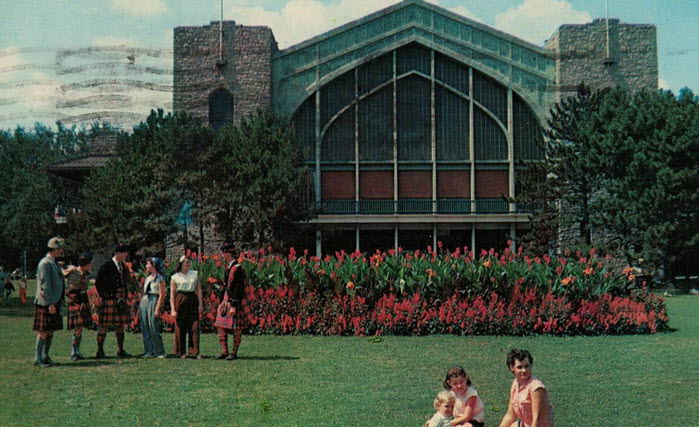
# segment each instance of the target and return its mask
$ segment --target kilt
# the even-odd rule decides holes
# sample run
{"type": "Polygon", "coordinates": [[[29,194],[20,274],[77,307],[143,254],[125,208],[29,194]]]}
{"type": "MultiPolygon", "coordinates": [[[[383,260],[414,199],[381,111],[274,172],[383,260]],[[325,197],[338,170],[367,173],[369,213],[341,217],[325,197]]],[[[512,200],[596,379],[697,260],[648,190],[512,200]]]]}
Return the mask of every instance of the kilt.
{"type": "Polygon", "coordinates": [[[60,313],[60,304],[58,304],[58,308],[56,314],[50,314],[47,307],[35,305],[35,314],[33,326],[33,331],[44,332],[51,332],[57,330],[63,329],[63,323],[62,316],[60,313]]]}
{"type": "Polygon", "coordinates": [[[118,289],[114,297],[106,298],[101,298],[101,304],[98,309],[98,327],[117,328],[121,328],[126,327],[129,323],[129,310],[127,305],[125,310],[120,311],[118,307],[117,300],[121,297],[125,302],[127,296],[125,290],[123,289],[118,289]]]}
{"type": "MultiPolygon", "coordinates": [[[[247,326],[246,321],[247,318],[242,307],[235,307],[236,311],[233,317],[233,322],[231,328],[226,328],[218,327],[217,329],[221,330],[227,333],[232,334],[234,330],[239,329],[243,329],[247,326]]],[[[217,314],[221,307],[225,303],[221,303],[217,310],[217,314]]]]}
{"type": "Polygon", "coordinates": [[[92,324],[92,318],[87,293],[84,289],[81,291],[72,291],[68,294],[67,301],[68,308],[67,325],[67,329],[70,330],[80,327],[90,327],[92,324]]]}

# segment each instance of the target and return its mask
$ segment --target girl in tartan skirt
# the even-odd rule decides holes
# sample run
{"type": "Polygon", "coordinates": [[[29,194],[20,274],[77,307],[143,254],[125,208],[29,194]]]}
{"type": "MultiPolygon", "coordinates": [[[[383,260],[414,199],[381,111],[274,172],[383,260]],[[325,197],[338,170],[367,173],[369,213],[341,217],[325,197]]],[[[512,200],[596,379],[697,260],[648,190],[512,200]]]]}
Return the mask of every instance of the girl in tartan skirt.
{"type": "Polygon", "coordinates": [[[68,307],[67,329],[73,331],[70,359],[74,361],[84,359],[79,350],[81,341],[83,328],[91,326],[92,322],[91,312],[87,292],[87,288],[89,276],[92,270],[92,256],[89,254],[83,254],[79,258],[77,267],[73,266],[66,270],[65,273],[67,284],[66,295],[66,299],[68,307]]]}

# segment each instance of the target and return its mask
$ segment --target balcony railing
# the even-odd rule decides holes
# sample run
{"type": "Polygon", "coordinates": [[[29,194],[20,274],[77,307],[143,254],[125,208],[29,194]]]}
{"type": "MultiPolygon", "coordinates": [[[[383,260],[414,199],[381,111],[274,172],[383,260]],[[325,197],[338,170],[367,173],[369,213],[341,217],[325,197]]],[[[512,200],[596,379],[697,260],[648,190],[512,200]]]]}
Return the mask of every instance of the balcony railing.
{"type": "MultiPolygon", "coordinates": [[[[468,199],[440,199],[436,200],[422,199],[402,199],[398,200],[376,199],[369,200],[324,200],[315,204],[316,215],[337,215],[344,214],[367,215],[410,214],[455,214],[459,215],[472,214],[504,214],[509,213],[509,203],[502,199],[476,199],[475,202],[468,199]],[[475,211],[471,208],[475,203],[475,211]]],[[[522,213],[532,211],[525,206],[516,205],[516,213],[522,213]]]]}

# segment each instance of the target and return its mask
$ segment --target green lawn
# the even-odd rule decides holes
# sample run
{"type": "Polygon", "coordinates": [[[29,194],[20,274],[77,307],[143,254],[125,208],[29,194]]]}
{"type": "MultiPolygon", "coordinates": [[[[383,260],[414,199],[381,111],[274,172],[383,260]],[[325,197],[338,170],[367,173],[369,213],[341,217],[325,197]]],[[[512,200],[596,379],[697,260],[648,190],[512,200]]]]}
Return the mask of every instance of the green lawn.
{"type": "MultiPolygon", "coordinates": [[[[506,407],[508,391],[512,378],[504,365],[504,355],[510,347],[528,348],[537,359],[533,370],[548,386],[559,426],[587,425],[610,426],[643,425],[698,426],[699,346],[699,296],[670,297],[667,302],[672,325],[677,332],[646,336],[556,338],[552,337],[459,337],[453,336],[358,338],[294,336],[244,336],[239,361],[165,359],[161,360],[119,359],[68,361],[70,335],[64,330],[56,334],[51,356],[62,365],[46,369],[33,368],[32,307],[0,307],[0,421],[0,425],[62,425],[203,424],[313,426],[420,426],[432,414],[431,403],[449,366],[462,364],[470,374],[486,406],[487,426],[497,425],[506,407]]],[[[202,336],[202,353],[210,357],[218,354],[217,336],[209,334],[202,336]]],[[[127,351],[135,354],[142,351],[141,335],[127,335],[127,351]]],[[[95,333],[89,330],[83,342],[83,354],[95,355],[95,333]]],[[[106,345],[107,355],[115,353],[115,338],[110,333],[106,345]]],[[[166,348],[171,349],[173,336],[166,334],[166,348]]]]}

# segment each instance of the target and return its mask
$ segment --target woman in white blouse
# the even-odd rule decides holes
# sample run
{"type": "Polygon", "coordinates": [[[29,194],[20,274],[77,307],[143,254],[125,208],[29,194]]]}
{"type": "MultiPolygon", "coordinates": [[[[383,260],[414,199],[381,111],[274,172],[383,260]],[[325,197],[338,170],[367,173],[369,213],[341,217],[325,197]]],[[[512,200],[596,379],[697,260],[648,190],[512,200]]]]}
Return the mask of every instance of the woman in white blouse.
{"type": "Polygon", "coordinates": [[[198,278],[197,271],[190,270],[191,260],[183,255],[178,261],[175,274],[171,278],[170,292],[171,314],[175,321],[174,353],[184,359],[189,355],[200,360],[199,349],[200,322],[203,312],[203,301],[202,290],[198,278]],[[185,349],[187,337],[189,346],[185,349]]]}
{"type": "Polygon", "coordinates": [[[163,264],[159,257],[149,257],[146,261],[146,269],[149,274],[146,278],[143,285],[142,294],[139,310],[140,323],[143,335],[144,347],[144,358],[154,357],[165,358],[165,353],[162,338],[159,331],[160,325],[160,314],[166,294],[166,284],[161,272],[163,264]]]}

